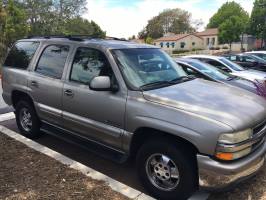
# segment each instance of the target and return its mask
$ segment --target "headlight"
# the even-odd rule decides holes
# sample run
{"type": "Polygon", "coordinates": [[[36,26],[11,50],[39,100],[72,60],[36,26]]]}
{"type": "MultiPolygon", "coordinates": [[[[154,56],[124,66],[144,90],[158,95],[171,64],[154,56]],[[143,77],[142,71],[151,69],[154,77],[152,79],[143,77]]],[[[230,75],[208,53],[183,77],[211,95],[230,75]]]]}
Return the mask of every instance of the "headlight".
{"type": "Polygon", "coordinates": [[[229,133],[221,134],[218,140],[218,142],[216,150],[215,157],[221,160],[226,160],[228,161],[237,159],[243,157],[251,152],[252,148],[250,143],[244,143],[252,137],[253,131],[252,129],[246,129],[246,130],[234,133],[229,133]]]}
{"type": "Polygon", "coordinates": [[[221,134],[218,141],[219,143],[228,144],[234,144],[242,142],[251,138],[253,132],[252,129],[246,129],[246,130],[235,133],[231,133],[221,134]]]}

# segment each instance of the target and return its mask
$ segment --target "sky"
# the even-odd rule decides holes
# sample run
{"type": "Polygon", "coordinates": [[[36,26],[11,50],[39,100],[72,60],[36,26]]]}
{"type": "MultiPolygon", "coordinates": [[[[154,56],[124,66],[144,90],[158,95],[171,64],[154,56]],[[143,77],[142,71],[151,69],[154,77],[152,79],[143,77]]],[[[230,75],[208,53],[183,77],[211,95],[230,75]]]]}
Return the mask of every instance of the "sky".
{"type": "MultiPolygon", "coordinates": [[[[105,32],[106,30],[108,36],[123,38],[127,38],[133,35],[137,35],[147,24],[148,20],[157,15],[165,9],[180,8],[184,10],[189,11],[192,15],[192,19],[201,19],[204,23],[200,30],[204,29],[208,22],[210,17],[215,13],[223,3],[227,2],[227,0],[87,0],[87,7],[88,9],[84,16],[87,19],[95,21],[105,32]]],[[[234,0],[238,3],[250,14],[252,10],[253,4],[253,0],[234,0]]]]}

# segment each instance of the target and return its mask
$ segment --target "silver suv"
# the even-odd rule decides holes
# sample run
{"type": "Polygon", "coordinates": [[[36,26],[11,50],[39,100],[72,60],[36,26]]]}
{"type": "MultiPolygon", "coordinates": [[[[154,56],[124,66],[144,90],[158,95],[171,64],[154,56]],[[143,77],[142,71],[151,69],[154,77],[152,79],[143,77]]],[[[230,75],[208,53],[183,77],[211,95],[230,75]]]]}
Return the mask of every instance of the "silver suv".
{"type": "Polygon", "coordinates": [[[253,175],[264,165],[265,156],[266,102],[263,98],[249,92],[233,87],[188,76],[169,56],[159,49],[153,46],[143,45],[118,40],[86,39],[75,37],[58,38],[54,37],[24,39],[17,42],[10,51],[4,65],[2,74],[3,96],[6,103],[14,106],[18,126],[22,134],[30,138],[39,137],[43,132],[56,134],[66,137],[77,138],[87,145],[107,154],[112,152],[119,161],[125,161],[130,157],[136,159],[137,168],[141,181],[149,192],[158,199],[188,199],[200,186],[210,189],[222,189],[253,175]]]}

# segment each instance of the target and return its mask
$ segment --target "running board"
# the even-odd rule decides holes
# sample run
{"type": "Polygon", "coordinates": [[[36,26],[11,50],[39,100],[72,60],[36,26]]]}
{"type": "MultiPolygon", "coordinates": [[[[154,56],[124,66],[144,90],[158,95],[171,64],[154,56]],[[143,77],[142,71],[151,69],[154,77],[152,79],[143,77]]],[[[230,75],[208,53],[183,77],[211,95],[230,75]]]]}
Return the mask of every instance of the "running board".
{"type": "Polygon", "coordinates": [[[65,131],[59,128],[58,128],[46,123],[42,123],[41,131],[42,131],[47,134],[54,136],[63,140],[67,142],[78,146],[90,152],[98,155],[106,159],[108,159],[120,164],[125,163],[128,159],[128,155],[122,153],[114,150],[105,146],[98,144],[88,139],[83,138],[76,135],[68,131],[65,131]]]}

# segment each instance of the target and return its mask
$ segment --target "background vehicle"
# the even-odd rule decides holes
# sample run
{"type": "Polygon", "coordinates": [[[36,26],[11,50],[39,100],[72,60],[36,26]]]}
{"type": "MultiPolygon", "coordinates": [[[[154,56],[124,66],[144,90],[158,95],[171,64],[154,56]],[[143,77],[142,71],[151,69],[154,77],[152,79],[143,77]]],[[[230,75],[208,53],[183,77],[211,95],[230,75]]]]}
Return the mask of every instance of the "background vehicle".
{"type": "Polygon", "coordinates": [[[248,52],[244,52],[246,53],[244,54],[255,55],[265,60],[266,60],[266,51],[252,51],[248,52]]]}
{"type": "Polygon", "coordinates": [[[190,77],[164,52],[157,47],[116,40],[90,39],[67,36],[63,37],[42,37],[20,40],[12,48],[4,64],[2,81],[3,91],[3,97],[6,103],[15,107],[15,111],[17,124],[22,134],[30,138],[39,137],[43,131],[64,138],[71,136],[72,140],[79,140],[79,144],[93,149],[102,155],[111,157],[119,162],[124,162],[130,157],[135,158],[140,179],[148,191],[158,199],[187,199],[199,186],[216,189],[221,189],[253,175],[263,166],[265,159],[266,101],[262,98],[244,90],[205,80],[190,77]]]}
{"type": "Polygon", "coordinates": [[[266,79],[266,73],[264,72],[259,71],[250,69],[246,69],[235,63],[223,57],[207,55],[191,55],[189,56],[185,56],[185,58],[189,58],[196,59],[209,64],[217,68],[233,75],[236,76],[253,81],[259,80],[260,81],[265,81],[266,79]]]}
{"type": "Polygon", "coordinates": [[[230,54],[224,55],[222,56],[240,65],[245,68],[249,69],[253,69],[266,72],[266,60],[263,59],[255,55],[247,54],[243,53],[245,54],[230,54]]]}
{"type": "Polygon", "coordinates": [[[247,90],[256,94],[257,94],[257,88],[255,85],[256,83],[249,80],[248,80],[231,75],[208,64],[194,59],[182,58],[178,58],[174,60],[181,66],[187,74],[192,75],[196,77],[201,78],[212,81],[214,81],[231,85],[247,90]]]}

